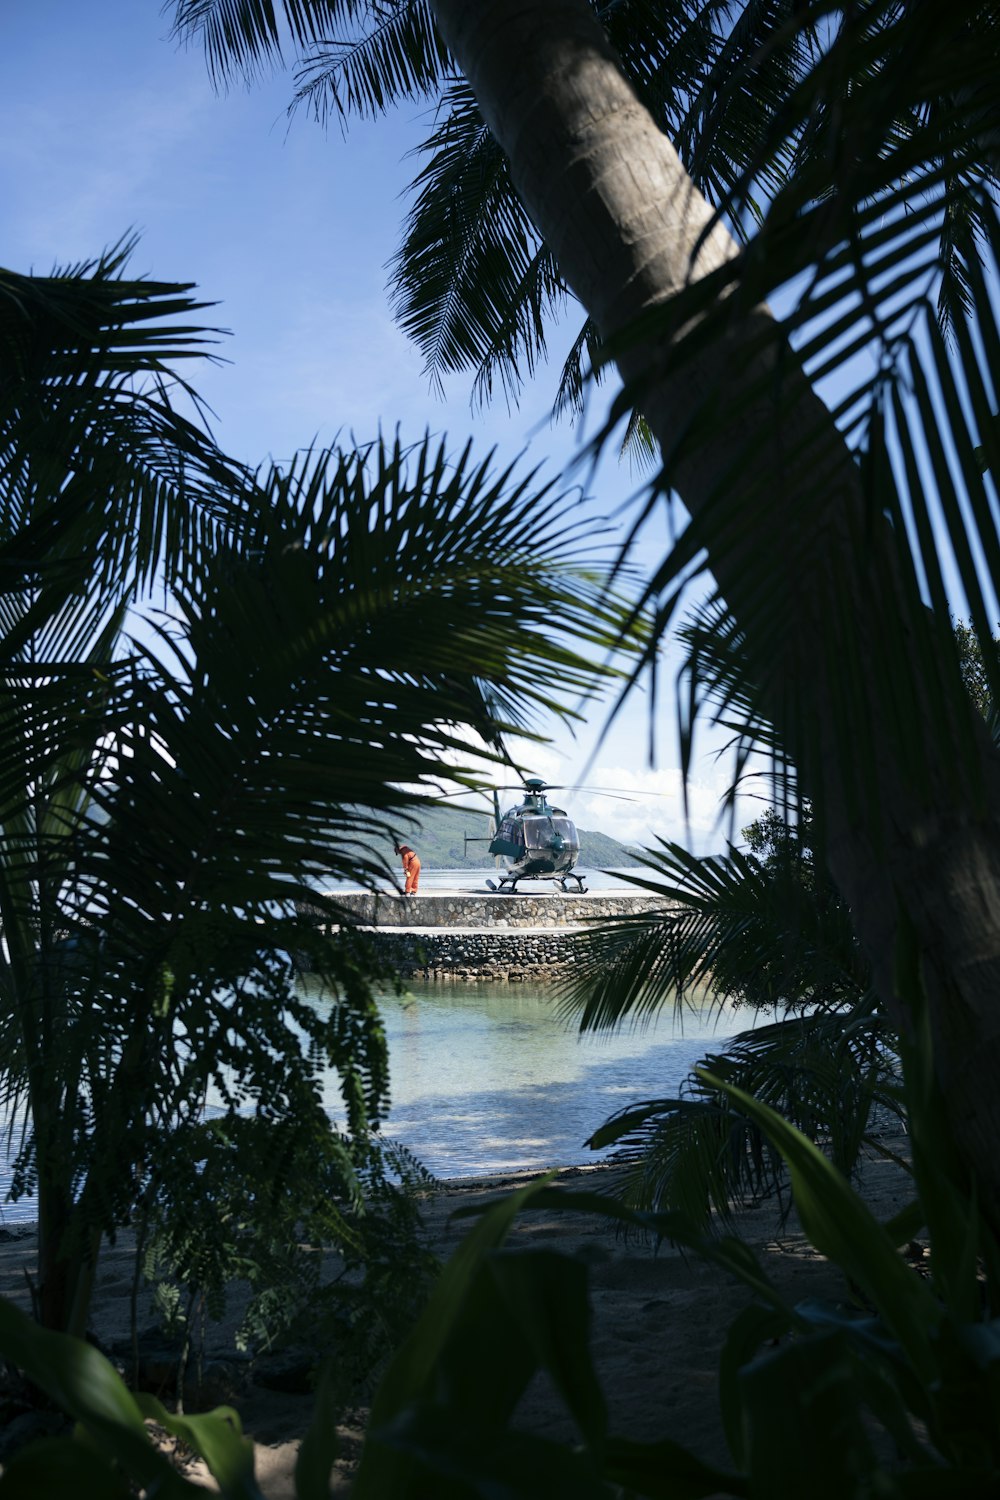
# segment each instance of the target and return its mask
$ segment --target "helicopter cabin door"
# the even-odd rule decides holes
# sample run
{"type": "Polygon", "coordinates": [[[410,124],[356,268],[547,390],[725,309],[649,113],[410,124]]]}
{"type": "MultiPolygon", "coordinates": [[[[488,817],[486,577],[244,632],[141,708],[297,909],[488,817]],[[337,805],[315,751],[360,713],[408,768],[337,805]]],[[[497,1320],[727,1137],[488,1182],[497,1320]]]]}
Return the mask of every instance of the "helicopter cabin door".
{"type": "Polygon", "coordinates": [[[520,821],[510,817],[505,817],[489,845],[489,853],[511,859],[519,859],[524,853],[524,839],[523,826],[520,821]]]}

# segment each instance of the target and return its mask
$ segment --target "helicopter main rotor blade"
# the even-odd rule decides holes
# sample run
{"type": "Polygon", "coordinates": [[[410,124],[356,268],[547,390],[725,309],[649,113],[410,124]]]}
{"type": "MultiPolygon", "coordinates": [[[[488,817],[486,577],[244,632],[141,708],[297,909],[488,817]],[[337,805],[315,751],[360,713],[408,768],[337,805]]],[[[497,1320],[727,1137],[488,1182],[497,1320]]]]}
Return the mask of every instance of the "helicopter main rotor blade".
{"type": "Polygon", "coordinates": [[[650,797],[671,797],[676,794],[670,792],[644,791],[634,788],[608,788],[576,784],[549,788],[555,790],[578,791],[593,794],[609,796],[627,796],[634,800],[650,797]]]}
{"type": "MultiPolygon", "coordinates": [[[[454,792],[440,794],[436,800],[444,800],[468,794],[490,796],[494,792],[520,792],[531,795],[554,791],[578,792],[632,802],[642,801],[652,798],[668,798],[677,795],[672,792],[642,791],[632,788],[608,788],[575,784],[563,784],[545,783],[532,787],[523,782],[476,788],[467,787],[454,792]]],[[[465,808],[459,810],[472,811],[465,808]]]]}
{"type": "Polygon", "coordinates": [[[573,793],[577,792],[633,802],[644,800],[654,797],[659,798],[671,797],[676,794],[670,792],[640,791],[633,789],[610,789],[574,784],[545,784],[544,791],[565,791],[573,793]]]}
{"type": "Polygon", "coordinates": [[[447,800],[466,795],[489,795],[492,789],[488,787],[478,787],[466,786],[454,791],[445,793],[438,793],[433,800],[438,801],[447,800]]]}
{"type": "Polygon", "coordinates": [[[635,796],[622,793],[618,793],[590,788],[574,788],[571,790],[581,791],[589,795],[596,795],[605,797],[614,800],[619,800],[634,803],[638,800],[635,796]]]}

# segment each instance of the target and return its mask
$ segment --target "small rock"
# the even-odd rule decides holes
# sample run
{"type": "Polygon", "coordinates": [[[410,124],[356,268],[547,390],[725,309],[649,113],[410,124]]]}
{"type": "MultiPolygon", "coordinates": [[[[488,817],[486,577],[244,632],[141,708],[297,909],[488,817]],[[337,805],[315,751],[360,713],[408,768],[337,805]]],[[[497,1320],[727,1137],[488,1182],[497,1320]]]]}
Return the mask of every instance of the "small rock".
{"type": "Polygon", "coordinates": [[[207,1409],[220,1405],[233,1405],[245,1391],[250,1381],[250,1362],[226,1358],[212,1358],[205,1363],[200,1383],[191,1395],[186,1395],[186,1401],[207,1409]]]}
{"type": "Polygon", "coordinates": [[[0,1431],[0,1462],[6,1462],[17,1452],[31,1442],[67,1431],[71,1425],[69,1421],[61,1412],[41,1410],[28,1410],[12,1418],[0,1431]]]}
{"type": "Polygon", "coordinates": [[[254,1384],[267,1389],[294,1394],[310,1394],[314,1388],[316,1368],[316,1357],[309,1350],[289,1349],[261,1357],[254,1367],[252,1379],[254,1384]]]}

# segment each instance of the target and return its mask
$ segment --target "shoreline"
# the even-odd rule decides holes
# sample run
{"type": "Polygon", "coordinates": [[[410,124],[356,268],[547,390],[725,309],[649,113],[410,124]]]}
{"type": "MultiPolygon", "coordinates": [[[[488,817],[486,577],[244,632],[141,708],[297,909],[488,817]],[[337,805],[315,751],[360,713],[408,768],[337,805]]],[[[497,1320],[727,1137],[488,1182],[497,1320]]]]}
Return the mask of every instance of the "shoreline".
{"type": "MultiPolygon", "coordinates": [[[[482,1174],[465,1174],[454,1177],[438,1177],[434,1179],[435,1186],[418,1197],[432,1200],[442,1197],[483,1192],[513,1191],[549,1173],[556,1173],[556,1179],[612,1171],[615,1164],[609,1161],[544,1167],[532,1166],[482,1174]]],[[[0,1244],[22,1241],[37,1237],[38,1219],[7,1219],[0,1208],[0,1244]]],[[[118,1231],[119,1235],[131,1233],[129,1226],[124,1226],[118,1231]]]]}
{"type": "MultiPolygon", "coordinates": [[[[719,1355],[731,1320],[753,1300],[747,1290],[723,1272],[671,1246],[619,1235],[613,1223],[596,1215],[543,1210],[526,1213],[515,1222],[507,1243],[512,1247],[562,1251],[587,1266],[592,1317],[591,1347],[615,1434],[639,1440],[667,1437],[683,1443],[706,1462],[728,1465],[716,1394],[719,1355]]],[[[294,1466],[300,1441],[313,1415],[313,1394],[249,1383],[232,1400],[253,1443],[259,1483],[267,1500],[294,1500],[294,1466]]],[[[837,1301],[846,1295],[842,1277],[808,1244],[793,1212],[781,1226],[773,1202],[740,1209],[735,1216],[742,1237],[752,1247],[773,1283],[795,1303],[808,1296],[837,1301]]],[[[477,1219],[454,1217],[455,1207],[488,1202],[546,1174],[534,1171],[447,1180],[420,1205],[430,1247],[444,1260],[450,1256],[477,1219]]],[[[128,1230],[101,1251],[91,1325],[107,1347],[127,1336],[133,1263],[128,1230]]],[[[881,1221],[891,1218],[912,1196],[906,1172],[894,1161],[874,1154],[863,1159],[858,1176],[860,1193],[881,1221]]],[[[530,1386],[517,1412],[517,1428],[536,1435],[572,1439],[572,1426],[556,1393],[539,1377],[530,1386]]],[[[0,1292],[25,1307],[34,1236],[25,1225],[0,1236],[0,1292]]],[[[345,1412],[337,1428],[342,1443],[329,1494],[339,1500],[347,1498],[363,1439],[367,1410],[362,1405],[345,1412]]],[[[236,1285],[226,1320],[213,1327],[205,1357],[218,1360],[239,1314],[236,1285]]],[[[555,1182],[610,1179],[613,1163],[557,1169],[555,1182]]],[[[905,1155],[908,1138],[895,1134],[883,1144],[905,1155]]],[[[143,1328],[150,1318],[147,1292],[138,1325],[143,1328]]]]}

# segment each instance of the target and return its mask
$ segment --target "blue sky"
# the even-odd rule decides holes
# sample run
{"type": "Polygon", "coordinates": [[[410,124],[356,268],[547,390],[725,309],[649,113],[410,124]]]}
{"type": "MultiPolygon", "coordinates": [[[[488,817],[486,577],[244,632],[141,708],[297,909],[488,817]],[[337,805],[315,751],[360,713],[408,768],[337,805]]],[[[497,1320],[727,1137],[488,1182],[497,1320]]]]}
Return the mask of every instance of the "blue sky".
{"type": "MultiPolygon", "coordinates": [[[[141,236],[131,268],[158,279],[196,282],[201,296],[217,304],[204,317],[231,331],[219,348],[227,363],[201,366],[193,381],[214,412],[214,432],[226,450],[254,464],[314,442],[365,440],[399,425],[405,439],[446,432],[457,448],[471,435],[483,451],[494,446],[508,459],[527,449],[526,462],[553,476],[579,455],[579,438],[566,424],[554,429],[548,419],[561,345],[513,412],[500,400],[484,411],[469,407],[469,380],[454,378],[442,399],[431,392],[419,353],[393,325],[386,294],[386,266],[397,245],[403,194],[413,166],[405,157],[421,137],[420,111],[414,109],[375,123],[353,123],[347,140],[301,116],[288,123],[289,74],[221,95],[213,89],[200,51],[178,49],[157,0],[20,0],[7,3],[0,63],[0,264],[37,273],[94,256],[132,230],[141,236]]],[[[685,837],[669,688],[657,720],[657,766],[649,768],[647,705],[637,696],[594,756],[594,742],[604,714],[596,709],[575,743],[561,733],[553,750],[533,753],[531,769],[551,780],[599,785],[635,789],[636,804],[608,803],[577,794],[570,808],[583,827],[611,827],[625,838],[685,837]]],[[[699,760],[691,786],[691,838],[697,848],[718,847],[723,836],[713,827],[726,776],[710,752],[699,760]]],[[[637,477],[609,455],[598,472],[592,509],[611,514],[636,490],[637,477]]],[[[562,334],[565,342],[577,331],[573,312],[562,334]]]]}

